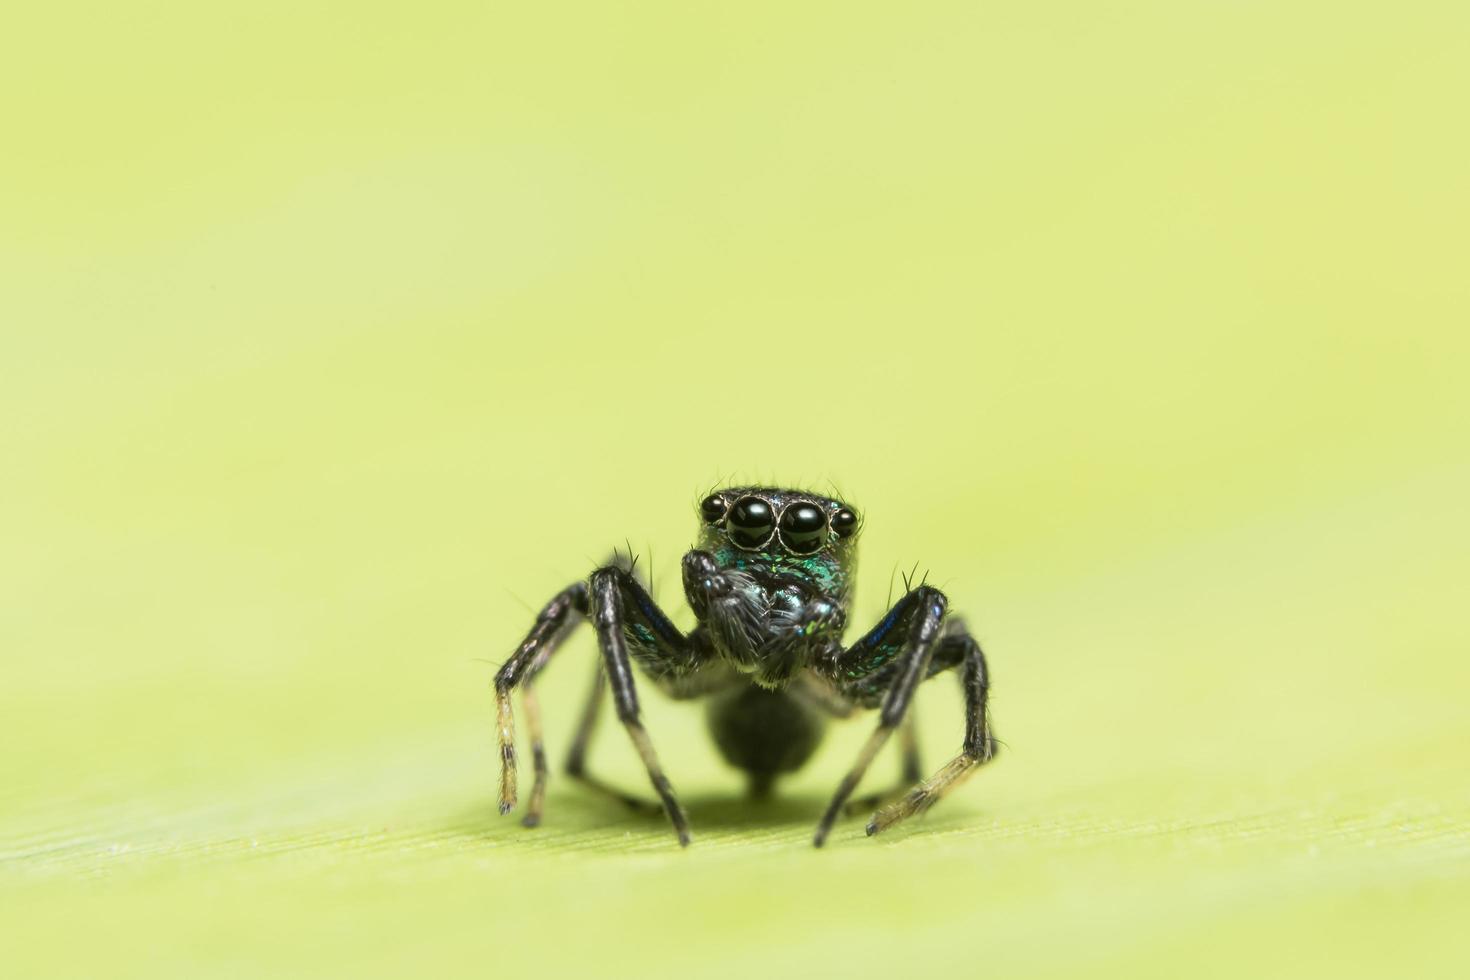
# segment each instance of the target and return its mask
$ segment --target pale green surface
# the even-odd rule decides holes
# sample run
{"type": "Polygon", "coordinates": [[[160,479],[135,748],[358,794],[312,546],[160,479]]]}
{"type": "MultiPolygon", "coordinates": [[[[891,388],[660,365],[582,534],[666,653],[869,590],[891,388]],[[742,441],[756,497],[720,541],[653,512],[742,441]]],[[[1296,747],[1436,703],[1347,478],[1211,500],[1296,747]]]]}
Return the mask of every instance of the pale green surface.
{"type": "MultiPolygon", "coordinates": [[[[164,2],[11,12],[0,40],[0,503],[1,924],[6,976],[499,975],[1463,976],[1470,967],[1470,718],[1467,316],[1470,31],[1461,4],[1193,3],[799,6],[490,9],[475,3],[197,5],[164,2]],[[844,725],[780,801],[752,809],[703,738],[698,711],[647,695],[649,727],[691,811],[695,846],[555,781],[542,830],[494,815],[490,675],[547,596],[627,539],[651,556],[670,606],[698,492],[725,475],[839,482],[868,515],[859,618],[880,613],[891,569],[921,561],[991,651],[1002,758],[921,823],[871,842],[849,821],[821,854],[806,846],[816,815],[869,725],[844,725]]],[[[543,685],[553,755],[562,755],[593,653],[582,635],[543,685]]],[[[922,691],[924,743],[931,768],[958,742],[958,699],[947,681],[922,691]]],[[[626,741],[607,725],[593,761],[629,787],[640,778],[626,741]]]]}

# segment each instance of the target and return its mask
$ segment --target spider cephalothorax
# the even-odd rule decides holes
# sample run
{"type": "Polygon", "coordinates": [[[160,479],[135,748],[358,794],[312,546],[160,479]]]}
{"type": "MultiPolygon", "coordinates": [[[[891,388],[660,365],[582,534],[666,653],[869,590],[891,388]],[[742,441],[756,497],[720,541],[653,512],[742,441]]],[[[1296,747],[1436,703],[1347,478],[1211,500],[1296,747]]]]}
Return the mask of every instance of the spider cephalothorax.
{"type": "MultiPolygon", "coordinates": [[[[844,716],[859,708],[879,708],[880,723],[821,820],[814,842],[820,846],[871,761],[896,727],[904,723],[905,781],[916,784],[907,795],[876,813],[868,825],[870,835],[930,806],[995,751],[987,710],[988,672],[981,648],[957,619],[946,620],[947,598],[925,583],[908,591],[870,632],[844,647],[860,520],[853,509],[838,499],[792,489],[740,485],[709,494],[698,504],[702,525],[698,546],[683,557],[683,589],[700,625],[686,635],[671,623],[634,575],[630,564],[613,563],[557,594],[496,678],[502,763],[501,812],[509,812],[516,797],[516,769],[510,692],[520,686],[531,701],[530,682],[578,620],[591,619],[602,651],[593,692],[568,761],[569,773],[636,806],[638,801],[609,789],[585,774],[585,751],[605,683],[610,682],[619,714],[683,843],[688,843],[687,822],[642,725],[631,668],[635,663],[662,689],[676,698],[708,697],[714,739],[728,760],[748,773],[753,791],[764,794],[778,775],[801,766],[819,743],[824,715],[844,716]],[[929,779],[921,782],[909,711],[914,690],[928,675],[959,666],[966,702],[966,732],[961,754],[929,779]]],[[[547,776],[537,714],[529,711],[537,775],[525,824],[539,824],[547,776]]]]}
{"type": "Polygon", "coordinates": [[[855,568],[857,519],[853,511],[835,499],[779,488],[735,487],[709,495],[699,504],[703,522],[699,548],[689,553],[684,560],[684,584],[689,603],[708,628],[715,651],[762,688],[783,688],[808,662],[836,652],[849,609],[851,579],[855,568]]]}

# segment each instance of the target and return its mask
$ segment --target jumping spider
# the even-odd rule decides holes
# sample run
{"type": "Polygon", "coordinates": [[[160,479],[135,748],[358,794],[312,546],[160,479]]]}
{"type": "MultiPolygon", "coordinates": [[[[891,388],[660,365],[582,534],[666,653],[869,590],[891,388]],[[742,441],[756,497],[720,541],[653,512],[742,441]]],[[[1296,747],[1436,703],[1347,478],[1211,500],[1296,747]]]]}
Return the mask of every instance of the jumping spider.
{"type": "Polygon", "coordinates": [[[870,836],[927,809],[996,751],[987,712],[988,674],[982,649],[957,618],[946,619],[947,597],[926,583],[910,589],[873,628],[848,648],[841,643],[849,609],[859,522],[853,510],[838,500],[797,490],[741,486],[710,494],[698,505],[703,524],[699,545],[682,562],[684,592],[699,624],[685,635],[656,605],[627,562],[608,564],[554,596],[495,679],[501,761],[500,813],[508,813],[516,803],[516,760],[511,693],[522,690],[536,773],[524,825],[537,826],[543,810],[547,766],[533,681],[568,634],[583,618],[592,620],[602,657],[566,764],[569,775],[636,808],[654,806],[610,788],[585,771],[585,755],[606,683],[611,682],[614,704],[682,845],[690,843],[687,819],[663,771],[641,720],[632,664],[674,699],[707,697],[710,732],[726,760],[747,773],[753,794],[766,794],[777,776],[801,767],[820,742],[825,715],[844,717],[860,708],[879,709],[879,723],[833,797],[816,830],[813,843],[820,847],[844,810],[881,804],[886,794],[848,804],[849,798],[880,749],[900,725],[906,794],[875,812],[865,829],[870,836]],[[960,754],[929,778],[922,781],[909,704],[920,681],[959,666],[965,701],[965,736],[960,754]]]}

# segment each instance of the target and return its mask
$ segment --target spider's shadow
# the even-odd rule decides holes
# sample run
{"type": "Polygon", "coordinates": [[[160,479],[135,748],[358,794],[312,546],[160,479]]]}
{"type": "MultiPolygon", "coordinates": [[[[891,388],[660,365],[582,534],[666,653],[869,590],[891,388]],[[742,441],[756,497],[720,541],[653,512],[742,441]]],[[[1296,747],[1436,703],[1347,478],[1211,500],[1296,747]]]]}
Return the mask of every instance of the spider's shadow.
{"type": "MultiPolygon", "coordinates": [[[[668,822],[662,811],[640,812],[613,800],[571,790],[548,795],[542,827],[531,831],[520,824],[523,807],[503,817],[496,815],[492,799],[460,813],[451,824],[475,837],[502,839],[520,834],[535,835],[543,832],[612,831],[664,832],[668,822]]],[[[763,798],[752,798],[737,790],[728,793],[712,792],[687,797],[683,802],[692,828],[723,831],[792,829],[806,832],[815,826],[827,801],[818,794],[778,794],[763,798]]]]}
{"type": "MultiPolygon", "coordinates": [[[[691,822],[708,827],[735,830],[743,828],[769,828],[789,826],[814,827],[827,801],[816,794],[778,794],[762,798],[754,798],[737,791],[733,793],[713,793],[695,796],[684,802],[691,822]]],[[[663,822],[664,816],[660,813],[656,818],[663,822]]]]}

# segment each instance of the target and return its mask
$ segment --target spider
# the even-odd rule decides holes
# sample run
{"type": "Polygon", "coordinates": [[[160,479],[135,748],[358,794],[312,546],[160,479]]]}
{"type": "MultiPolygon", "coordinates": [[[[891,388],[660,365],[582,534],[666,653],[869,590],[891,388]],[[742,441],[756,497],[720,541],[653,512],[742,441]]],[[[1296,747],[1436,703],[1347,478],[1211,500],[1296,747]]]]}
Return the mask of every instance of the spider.
{"type": "Polygon", "coordinates": [[[768,794],[777,776],[799,768],[818,746],[827,716],[845,717],[860,709],[878,709],[878,723],[817,824],[813,843],[820,848],[840,815],[880,805],[865,828],[870,836],[926,810],[996,752],[987,710],[988,672],[982,649],[958,618],[946,618],[947,597],[926,582],[908,589],[875,626],[849,647],[841,642],[849,610],[860,521],[853,509],[839,500],[793,489],[737,485],[708,495],[698,504],[702,527],[698,546],[682,558],[683,587],[698,623],[687,635],[668,620],[635,573],[635,561],[615,561],[561,591],[542,609],[535,623],[494,679],[501,768],[499,811],[508,814],[517,801],[517,767],[511,693],[521,690],[531,742],[534,780],[523,825],[536,827],[542,818],[548,769],[533,681],[578,622],[591,620],[602,656],[565,765],[569,776],[638,810],[657,806],[612,788],[586,771],[587,746],[608,684],[617,711],[682,846],[690,842],[688,822],[642,723],[633,666],[674,699],[707,698],[709,729],[722,756],[747,775],[753,797],[768,794]],[[928,779],[922,779],[910,706],[917,684],[942,671],[958,667],[965,700],[965,732],[960,754],[928,779]],[[904,779],[896,791],[849,802],[863,775],[895,730],[899,730],[904,779]]]}

